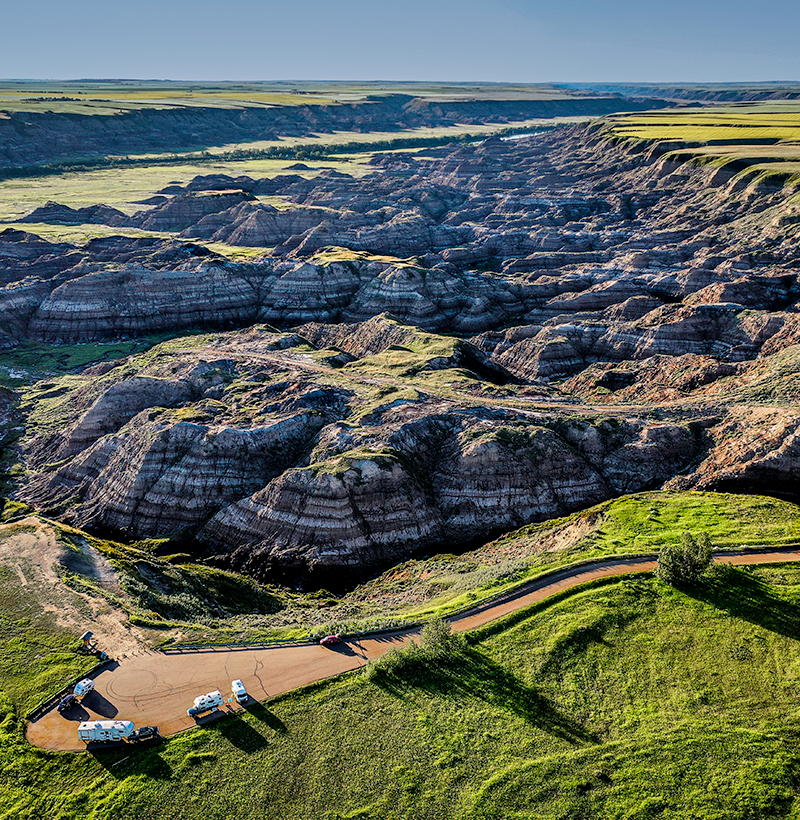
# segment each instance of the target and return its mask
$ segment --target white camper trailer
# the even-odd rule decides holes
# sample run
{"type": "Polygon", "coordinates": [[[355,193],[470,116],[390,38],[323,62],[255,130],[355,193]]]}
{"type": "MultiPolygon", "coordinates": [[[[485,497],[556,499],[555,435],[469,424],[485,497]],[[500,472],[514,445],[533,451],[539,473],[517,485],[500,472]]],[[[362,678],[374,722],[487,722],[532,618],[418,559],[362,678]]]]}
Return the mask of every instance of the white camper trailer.
{"type": "Polygon", "coordinates": [[[81,698],[96,688],[93,679],[81,679],[75,686],[73,692],[76,698],[81,698]]]}
{"type": "Polygon", "coordinates": [[[87,743],[100,741],[101,742],[119,741],[127,739],[134,731],[134,721],[114,720],[106,720],[104,721],[93,721],[81,722],[78,727],[78,733],[79,739],[87,743]]]}
{"type": "Polygon", "coordinates": [[[194,701],[194,705],[187,710],[187,715],[191,717],[197,717],[206,712],[215,711],[225,702],[221,691],[216,690],[209,693],[196,697],[194,701]]]}

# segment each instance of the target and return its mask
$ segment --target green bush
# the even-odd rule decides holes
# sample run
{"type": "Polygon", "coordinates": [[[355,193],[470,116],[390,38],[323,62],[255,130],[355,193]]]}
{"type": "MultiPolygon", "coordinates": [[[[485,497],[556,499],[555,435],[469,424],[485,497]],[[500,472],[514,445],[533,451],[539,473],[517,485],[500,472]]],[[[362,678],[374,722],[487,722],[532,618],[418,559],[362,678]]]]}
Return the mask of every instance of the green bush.
{"type": "Polygon", "coordinates": [[[366,670],[369,679],[374,680],[390,676],[411,677],[432,665],[443,664],[454,659],[466,649],[466,643],[462,635],[453,635],[450,623],[438,618],[428,622],[421,631],[419,644],[413,637],[404,647],[393,647],[381,657],[369,663],[366,670]]]}
{"type": "Polygon", "coordinates": [[[451,624],[438,617],[426,623],[421,632],[420,641],[422,653],[430,659],[442,658],[455,654],[464,647],[464,638],[452,634],[451,624]]]}
{"type": "Polygon", "coordinates": [[[711,563],[712,557],[712,546],[708,532],[701,532],[696,539],[688,531],[683,533],[680,544],[666,544],[660,550],[656,574],[659,579],[673,586],[690,585],[696,583],[711,563]]]}

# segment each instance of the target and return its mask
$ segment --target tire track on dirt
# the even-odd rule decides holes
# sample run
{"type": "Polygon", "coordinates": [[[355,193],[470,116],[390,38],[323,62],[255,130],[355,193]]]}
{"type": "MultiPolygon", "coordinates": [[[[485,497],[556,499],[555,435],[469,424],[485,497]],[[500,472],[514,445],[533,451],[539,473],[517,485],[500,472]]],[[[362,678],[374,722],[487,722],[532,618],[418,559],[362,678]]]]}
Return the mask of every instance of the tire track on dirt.
{"type": "MultiPolygon", "coordinates": [[[[361,667],[384,654],[389,648],[403,645],[420,632],[421,627],[395,632],[354,636],[330,648],[312,644],[266,648],[239,648],[198,650],[133,656],[98,674],[95,679],[96,691],[113,703],[115,692],[125,693],[119,718],[133,720],[138,725],[158,725],[164,735],[176,734],[197,724],[185,714],[194,696],[214,689],[229,690],[231,678],[240,678],[255,701],[266,699],[361,667]]],[[[479,627],[560,593],[598,579],[653,571],[656,567],[657,554],[591,560],[544,574],[511,591],[446,618],[458,633],[479,627]]],[[[68,751],[84,750],[85,745],[77,740],[77,720],[102,719],[100,714],[71,719],[53,709],[28,726],[27,739],[38,747],[68,751]]],[[[785,547],[715,552],[713,560],[738,565],[751,565],[800,561],[800,545],[785,547]]]]}

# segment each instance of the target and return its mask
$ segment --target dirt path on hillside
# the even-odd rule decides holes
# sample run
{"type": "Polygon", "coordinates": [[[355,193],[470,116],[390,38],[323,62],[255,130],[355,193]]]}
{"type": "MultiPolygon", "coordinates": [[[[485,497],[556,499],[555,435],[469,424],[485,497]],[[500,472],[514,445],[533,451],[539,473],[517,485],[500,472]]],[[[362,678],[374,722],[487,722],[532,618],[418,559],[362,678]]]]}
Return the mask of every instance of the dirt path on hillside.
{"type": "Polygon", "coordinates": [[[46,522],[33,516],[0,526],[0,565],[8,567],[17,574],[25,593],[36,599],[44,611],[53,613],[57,625],[72,632],[77,636],[90,629],[101,648],[113,657],[143,652],[144,636],[139,630],[129,624],[126,614],[99,595],[82,594],[66,585],[62,580],[65,570],[73,570],[97,581],[102,588],[114,591],[119,590],[119,580],[112,563],[83,539],[73,551],[58,540],[56,530],[46,522]]]}
{"type": "MultiPolygon", "coordinates": [[[[354,638],[328,649],[316,644],[269,648],[215,649],[150,653],[124,658],[96,676],[96,691],[85,698],[83,704],[63,716],[53,709],[28,726],[27,735],[30,742],[43,748],[75,751],[87,748],[77,738],[77,724],[82,720],[114,718],[132,720],[138,725],[159,725],[162,735],[171,735],[197,725],[185,712],[197,695],[219,688],[228,697],[231,679],[241,678],[254,701],[261,701],[302,686],[364,666],[368,660],[380,657],[391,647],[403,645],[418,633],[419,628],[400,632],[354,638]]],[[[595,579],[651,571],[656,567],[655,556],[636,558],[602,559],[548,573],[516,590],[449,619],[458,633],[478,627],[563,591],[595,579]]],[[[756,564],[800,561],[800,548],[790,548],[717,553],[714,561],[738,564],[756,564]]],[[[229,703],[225,711],[242,708],[229,703]]]]}

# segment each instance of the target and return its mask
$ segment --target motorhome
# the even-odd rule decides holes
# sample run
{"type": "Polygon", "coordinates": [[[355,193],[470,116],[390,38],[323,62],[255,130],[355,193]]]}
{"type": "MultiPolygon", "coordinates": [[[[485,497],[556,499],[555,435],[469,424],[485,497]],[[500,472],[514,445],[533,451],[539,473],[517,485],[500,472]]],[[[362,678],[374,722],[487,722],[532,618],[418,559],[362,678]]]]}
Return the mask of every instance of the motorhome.
{"type": "Polygon", "coordinates": [[[238,679],[231,682],[232,693],[237,702],[241,704],[246,703],[249,697],[245,687],[242,681],[238,679]]]}
{"type": "Polygon", "coordinates": [[[193,706],[187,710],[187,715],[191,717],[197,717],[203,713],[216,711],[225,702],[221,691],[216,690],[195,698],[193,706]]]}
{"type": "Polygon", "coordinates": [[[79,681],[74,687],[73,693],[76,698],[81,698],[96,688],[93,680],[87,678],[79,681]]]}

